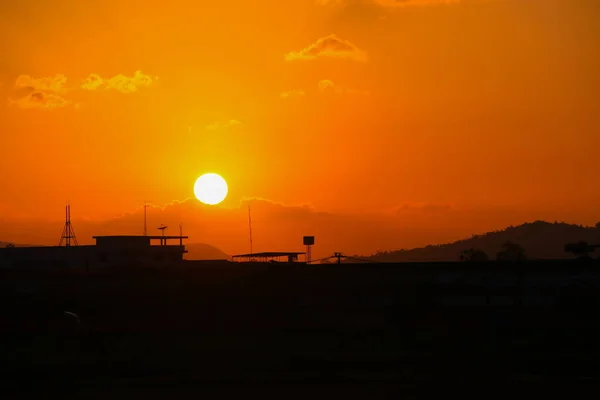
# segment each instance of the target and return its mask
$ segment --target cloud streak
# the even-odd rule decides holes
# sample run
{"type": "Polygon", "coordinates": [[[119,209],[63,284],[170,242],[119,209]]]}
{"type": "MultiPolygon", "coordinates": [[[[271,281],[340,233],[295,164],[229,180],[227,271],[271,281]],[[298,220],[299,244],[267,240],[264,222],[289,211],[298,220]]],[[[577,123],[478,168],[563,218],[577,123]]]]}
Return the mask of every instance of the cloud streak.
{"type": "Polygon", "coordinates": [[[9,105],[24,109],[53,109],[62,108],[67,106],[71,103],[65,99],[64,95],[67,91],[66,85],[67,83],[67,77],[61,74],[45,77],[33,77],[25,74],[17,77],[14,84],[14,88],[19,98],[15,100],[9,98],[9,105]]]}
{"type": "Polygon", "coordinates": [[[47,93],[40,91],[35,91],[30,93],[26,96],[20,99],[15,101],[10,102],[20,108],[27,109],[48,109],[63,108],[71,103],[59,95],[51,93],[47,93]]]}
{"type": "Polygon", "coordinates": [[[367,57],[366,53],[350,42],[342,39],[333,34],[330,35],[320,38],[314,43],[313,43],[299,51],[292,51],[284,56],[286,61],[310,60],[314,60],[318,58],[330,58],[347,59],[362,62],[367,62],[367,57]]]}
{"type": "Polygon", "coordinates": [[[97,74],[92,73],[85,79],[81,85],[81,88],[85,90],[115,90],[125,94],[137,92],[141,87],[150,87],[156,79],[138,70],[132,76],[128,76],[120,74],[109,78],[104,78],[97,74]]]}
{"type": "Polygon", "coordinates": [[[9,96],[8,104],[23,109],[57,109],[72,105],[80,109],[80,104],[67,100],[67,95],[75,90],[80,89],[91,91],[102,90],[115,90],[122,93],[133,93],[144,87],[152,85],[156,79],[138,70],[131,77],[120,74],[109,78],[104,78],[97,74],[91,74],[83,80],[81,84],[70,87],[67,86],[67,78],[64,74],[42,77],[34,77],[24,74],[17,77],[13,87],[15,100],[9,96]]]}
{"type": "Polygon", "coordinates": [[[54,76],[34,78],[29,75],[22,75],[18,76],[15,82],[15,89],[24,89],[33,91],[62,93],[66,92],[67,76],[60,74],[54,76]]]}

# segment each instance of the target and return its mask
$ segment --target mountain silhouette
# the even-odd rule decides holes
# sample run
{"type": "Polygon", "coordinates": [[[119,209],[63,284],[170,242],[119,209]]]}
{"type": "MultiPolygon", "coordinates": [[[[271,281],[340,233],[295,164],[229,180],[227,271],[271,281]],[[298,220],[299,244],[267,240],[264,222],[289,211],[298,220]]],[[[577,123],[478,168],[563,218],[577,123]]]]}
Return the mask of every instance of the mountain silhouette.
{"type": "Polygon", "coordinates": [[[530,222],[515,227],[511,226],[503,230],[488,233],[481,235],[475,235],[470,238],[446,244],[434,245],[407,250],[388,251],[376,253],[371,256],[360,258],[381,262],[415,262],[438,261],[458,261],[463,251],[471,249],[482,251],[492,260],[496,259],[497,253],[501,251],[504,244],[508,242],[518,244],[525,250],[525,254],[528,259],[570,259],[574,258],[573,254],[565,252],[565,245],[569,243],[586,242],[590,244],[600,244],[600,226],[590,227],[557,222],[553,223],[542,221],[530,222]]]}
{"type": "Polygon", "coordinates": [[[230,260],[231,257],[216,247],[203,243],[192,243],[190,244],[186,244],[185,246],[188,253],[185,254],[184,259],[191,260],[230,260]]]}

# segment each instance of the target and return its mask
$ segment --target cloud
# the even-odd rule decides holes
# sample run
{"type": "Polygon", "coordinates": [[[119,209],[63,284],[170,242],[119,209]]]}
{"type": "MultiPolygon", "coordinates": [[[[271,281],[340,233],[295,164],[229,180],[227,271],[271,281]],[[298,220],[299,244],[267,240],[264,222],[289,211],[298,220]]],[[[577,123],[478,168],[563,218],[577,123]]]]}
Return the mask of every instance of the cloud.
{"type": "Polygon", "coordinates": [[[305,92],[302,90],[292,90],[290,91],[286,91],[281,93],[280,96],[283,99],[287,99],[292,98],[301,97],[305,96],[305,92]]]}
{"type": "Polygon", "coordinates": [[[306,60],[312,60],[326,57],[333,58],[348,59],[361,62],[367,61],[367,57],[366,53],[359,49],[349,41],[341,39],[334,34],[318,39],[316,42],[297,52],[291,52],[285,55],[285,61],[306,60]]]}
{"type": "Polygon", "coordinates": [[[15,82],[15,89],[24,89],[32,91],[63,93],[66,91],[67,76],[60,74],[54,76],[35,78],[28,75],[22,75],[18,76],[15,82]]]}
{"type": "Polygon", "coordinates": [[[139,88],[151,86],[156,79],[138,70],[131,76],[126,76],[121,74],[108,78],[104,78],[97,74],[92,73],[85,79],[81,85],[81,88],[87,90],[116,90],[122,93],[130,93],[137,92],[139,88]]]}
{"type": "Polygon", "coordinates": [[[53,109],[66,107],[71,103],[64,98],[64,95],[67,91],[66,85],[67,81],[67,76],[60,74],[54,76],[40,77],[33,77],[29,75],[21,75],[17,77],[14,86],[18,100],[9,99],[9,104],[23,109],[53,109]]]}
{"type": "MultiPolygon", "coordinates": [[[[67,77],[61,73],[54,76],[40,77],[34,77],[24,74],[17,77],[14,86],[14,95],[18,100],[9,99],[9,105],[24,109],[54,109],[61,108],[72,105],[77,109],[81,109],[81,104],[71,102],[64,97],[75,88],[67,88],[67,77]]],[[[96,74],[90,74],[78,88],[88,90],[112,89],[125,93],[131,93],[136,91],[141,87],[146,87],[151,85],[156,78],[152,78],[140,71],[136,71],[133,76],[129,77],[122,75],[118,75],[111,78],[105,79],[96,74]]]]}
{"type": "Polygon", "coordinates": [[[242,122],[234,119],[230,119],[232,120],[224,121],[218,121],[206,126],[206,129],[209,130],[214,131],[228,129],[242,124],[242,122]]]}
{"type": "Polygon", "coordinates": [[[345,94],[352,94],[368,96],[370,92],[366,91],[363,91],[345,87],[335,84],[333,81],[325,79],[318,82],[318,88],[320,92],[328,93],[345,94]]]}
{"type": "Polygon", "coordinates": [[[24,109],[50,109],[63,108],[71,103],[58,94],[45,92],[36,90],[17,100],[9,100],[9,103],[14,106],[24,109]]]}

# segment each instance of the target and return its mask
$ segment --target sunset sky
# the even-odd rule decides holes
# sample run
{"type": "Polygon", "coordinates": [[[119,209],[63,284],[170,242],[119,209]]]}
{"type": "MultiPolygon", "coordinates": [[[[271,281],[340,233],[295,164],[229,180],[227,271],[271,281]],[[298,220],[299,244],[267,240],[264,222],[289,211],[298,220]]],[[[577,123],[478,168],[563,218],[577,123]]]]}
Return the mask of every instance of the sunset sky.
{"type": "Polygon", "coordinates": [[[81,242],[91,242],[92,233],[142,234],[142,201],[152,200],[149,223],[183,224],[192,241],[214,244],[229,253],[247,252],[247,202],[254,204],[255,250],[296,250],[305,234],[317,235],[316,256],[335,251],[358,253],[436,243],[536,219],[557,220],[589,225],[600,222],[600,2],[595,0],[231,0],[211,1],[21,0],[0,3],[0,131],[2,135],[0,165],[0,240],[46,244],[58,243],[66,199],[71,201],[75,229],[81,242]],[[205,206],[192,199],[195,179],[206,171],[221,174],[229,184],[229,197],[219,206],[205,206]]]}

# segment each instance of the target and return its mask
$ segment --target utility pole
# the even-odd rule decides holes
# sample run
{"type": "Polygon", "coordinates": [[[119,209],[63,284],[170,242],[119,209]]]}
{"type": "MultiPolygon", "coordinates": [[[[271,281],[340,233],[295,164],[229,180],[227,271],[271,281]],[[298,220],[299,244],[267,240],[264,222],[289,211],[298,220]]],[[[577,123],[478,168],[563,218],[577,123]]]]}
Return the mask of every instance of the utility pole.
{"type": "Polygon", "coordinates": [[[147,209],[149,206],[149,204],[148,203],[152,201],[147,201],[145,200],[143,205],[144,209],[144,236],[147,236],[147,209]]]}
{"type": "Polygon", "coordinates": [[[250,249],[250,254],[253,254],[253,250],[252,233],[252,228],[251,215],[250,204],[248,207],[249,231],[249,235],[250,249]]]}
{"type": "Polygon", "coordinates": [[[334,252],[334,257],[337,258],[337,263],[338,265],[341,264],[341,258],[344,257],[345,257],[342,253],[336,252],[335,254],[334,252]]]}

